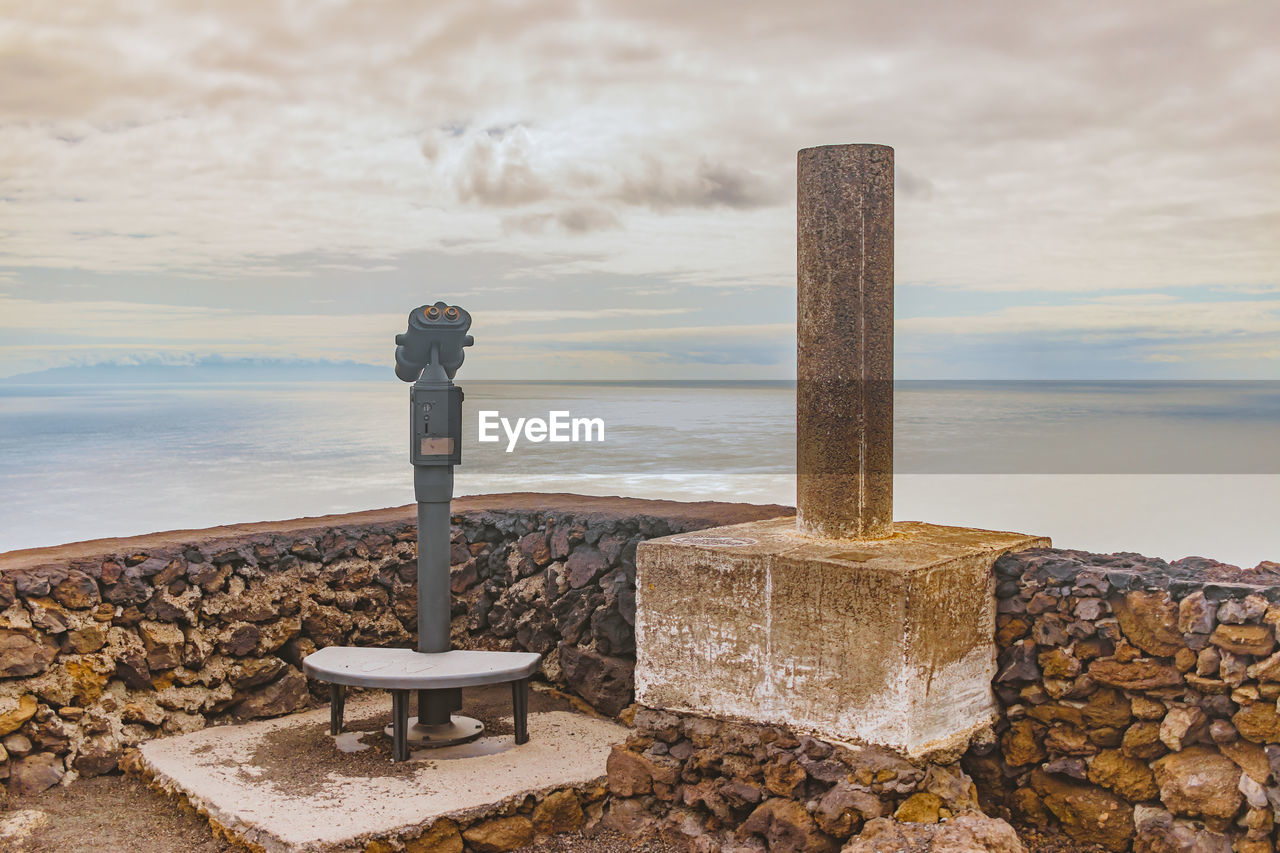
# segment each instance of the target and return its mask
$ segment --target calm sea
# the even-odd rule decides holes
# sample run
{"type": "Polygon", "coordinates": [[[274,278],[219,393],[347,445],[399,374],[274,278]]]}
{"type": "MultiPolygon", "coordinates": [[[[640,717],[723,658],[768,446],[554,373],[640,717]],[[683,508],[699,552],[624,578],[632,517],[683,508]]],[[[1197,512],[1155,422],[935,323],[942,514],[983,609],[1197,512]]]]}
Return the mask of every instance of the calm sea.
{"type": "MultiPolygon", "coordinates": [[[[1137,551],[1170,559],[1197,553],[1243,565],[1280,557],[1280,382],[900,382],[895,401],[895,517],[1050,535],[1060,547],[1137,551]]],[[[109,536],[404,505],[413,499],[407,452],[407,387],[391,381],[176,385],[0,386],[0,551],[109,536]]],[[[456,475],[457,492],[550,491],[791,504],[794,500],[794,386],[788,383],[517,383],[466,381],[464,463],[456,475]],[[605,421],[604,443],[521,443],[509,454],[505,442],[477,442],[477,412],[492,409],[511,420],[562,411],[605,421]]]]}

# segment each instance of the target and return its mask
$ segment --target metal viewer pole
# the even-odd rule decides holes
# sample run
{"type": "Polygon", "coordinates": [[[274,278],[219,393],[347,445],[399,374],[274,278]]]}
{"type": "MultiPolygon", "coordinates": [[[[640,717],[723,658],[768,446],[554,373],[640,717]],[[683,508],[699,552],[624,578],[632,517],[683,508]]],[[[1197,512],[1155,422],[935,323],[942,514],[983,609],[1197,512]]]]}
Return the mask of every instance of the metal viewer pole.
{"type": "MultiPolygon", "coordinates": [[[[461,463],[461,418],[462,390],[451,381],[466,356],[462,349],[474,342],[468,333],[472,318],[464,309],[440,302],[415,309],[410,315],[406,333],[396,336],[396,374],[403,380],[413,382],[410,393],[410,458],[413,465],[418,528],[417,559],[417,651],[425,653],[443,653],[451,649],[450,531],[453,466],[461,463]]],[[[461,688],[418,690],[418,715],[409,728],[408,740],[421,745],[442,746],[475,738],[484,730],[479,722],[451,714],[462,707],[461,688]]]]}

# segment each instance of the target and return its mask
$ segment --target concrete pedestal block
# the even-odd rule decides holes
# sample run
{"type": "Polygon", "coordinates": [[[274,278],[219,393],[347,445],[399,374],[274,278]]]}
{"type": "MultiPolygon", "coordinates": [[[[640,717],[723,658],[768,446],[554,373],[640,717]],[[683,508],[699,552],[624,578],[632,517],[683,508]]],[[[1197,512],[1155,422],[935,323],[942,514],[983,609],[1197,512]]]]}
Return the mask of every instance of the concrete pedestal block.
{"type": "Polygon", "coordinates": [[[957,747],[994,718],[995,631],[994,562],[1002,553],[1050,545],[1045,537],[906,522],[896,523],[892,537],[879,540],[821,540],[797,532],[793,518],[787,517],[650,540],[640,545],[637,557],[637,702],[650,707],[786,725],[828,738],[885,746],[912,756],[957,747]]]}

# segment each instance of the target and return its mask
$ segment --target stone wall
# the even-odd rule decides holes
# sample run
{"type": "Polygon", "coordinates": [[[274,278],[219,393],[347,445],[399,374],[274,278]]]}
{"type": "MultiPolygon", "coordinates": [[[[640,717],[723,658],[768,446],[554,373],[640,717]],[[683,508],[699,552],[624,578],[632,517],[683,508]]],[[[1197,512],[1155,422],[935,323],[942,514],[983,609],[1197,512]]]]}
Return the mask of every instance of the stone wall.
{"type": "Polygon", "coordinates": [[[607,768],[610,795],[605,824],[630,835],[657,832],[696,851],[735,853],[831,853],[842,848],[849,853],[882,853],[893,850],[983,850],[1010,853],[1023,850],[1011,825],[981,813],[976,786],[953,755],[928,762],[908,760],[887,749],[828,742],[781,727],[712,719],[640,708],[634,715],[634,733],[611,753],[607,768]]]}
{"type": "MultiPolygon", "coordinates": [[[[1002,713],[990,737],[979,737],[958,764],[946,756],[911,763],[891,753],[820,740],[789,730],[632,708],[634,550],[645,538],[786,514],[786,508],[538,495],[502,495],[456,501],[453,532],[454,645],[461,647],[535,650],[545,655],[544,677],[609,714],[634,715],[635,733],[610,759],[608,820],[624,832],[660,828],[703,850],[885,850],[930,841],[1018,850],[1005,825],[976,811],[1034,826],[1059,828],[1079,842],[1117,851],[1273,851],[1280,798],[1280,564],[1245,571],[1199,558],[1175,562],[1043,548],[1007,555],[996,563],[998,673],[994,685],[1002,713]]],[[[109,540],[0,555],[0,776],[24,791],[113,770],[128,747],[153,736],[290,711],[324,698],[300,673],[300,660],[313,649],[330,644],[411,645],[416,624],[415,531],[412,507],[351,515],[109,540]]]]}
{"type": "Polygon", "coordinates": [[[1275,814],[1280,805],[1280,666],[1280,565],[1268,562],[1248,571],[1197,557],[1169,563],[1132,554],[1105,555],[1037,548],[1003,556],[996,564],[999,720],[976,739],[958,764],[946,754],[910,762],[890,752],[822,741],[792,730],[641,709],[635,716],[635,733],[609,760],[611,799],[606,820],[623,831],[659,831],[707,851],[878,851],[922,849],[1021,850],[1005,820],[1065,834],[1083,849],[1167,853],[1256,853],[1275,850],[1275,814]]]}
{"type": "MultiPolygon", "coordinates": [[[[113,771],[127,748],[151,737],[296,710],[326,694],[301,674],[300,660],[316,648],[334,644],[412,646],[416,622],[416,529],[413,507],[383,511],[92,542],[0,554],[0,774],[13,789],[40,790],[71,774],[90,776],[113,771]]],[[[612,716],[631,703],[632,693],[635,548],[645,538],[783,514],[786,508],[551,495],[499,495],[455,500],[453,534],[454,644],[459,647],[533,650],[544,654],[544,677],[612,716]]]]}
{"type": "Polygon", "coordinates": [[[1005,556],[997,564],[999,670],[994,684],[1003,712],[995,740],[974,747],[964,759],[990,812],[1010,814],[1015,821],[1040,826],[1056,825],[1078,841],[1117,851],[1273,851],[1275,810],[1280,807],[1280,660],[1276,633],[1280,620],[1280,564],[1266,563],[1247,571],[1196,557],[1169,564],[1134,554],[1102,555],[1042,548],[1005,556]]]}

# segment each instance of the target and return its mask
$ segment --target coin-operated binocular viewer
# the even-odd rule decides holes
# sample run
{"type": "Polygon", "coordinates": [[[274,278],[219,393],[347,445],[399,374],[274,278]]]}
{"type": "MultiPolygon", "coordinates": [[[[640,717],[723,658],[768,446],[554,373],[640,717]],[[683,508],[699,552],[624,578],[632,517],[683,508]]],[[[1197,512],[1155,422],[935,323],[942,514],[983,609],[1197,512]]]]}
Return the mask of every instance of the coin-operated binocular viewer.
{"type": "MultiPolygon", "coordinates": [[[[440,302],[415,309],[409,316],[407,332],[396,335],[395,372],[401,380],[414,383],[410,390],[410,460],[413,465],[418,527],[417,651],[436,654],[450,650],[451,603],[450,598],[450,509],[454,485],[453,466],[461,464],[463,390],[451,381],[465,358],[464,348],[475,343],[468,331],[472,322],[468,311],[440,302]]],[[[453,718],[451,713],[461,708],[461,688],[418,690],[418,718],[409,725],[408,741],[438,745],[466,740],[481,734],[481,723],[466,717],[453,718]]]]}
{"type": "Polygon", "coordinates": [[[453,467],[461,463],[463,391],[451,381],[464,360],[464,347],[473,345],[470,314],[458,307],[439,302],[417,308],[409,315],[407,331],[396,336],[395,371],[398,378],[410,383],[410,460],[413,465],[418,529],[417,562],[417,650],[330,646],[307,656],[302,665],[307,675],[331,684],[331,734],[341,732],[347,687],[384,689],[392,692],[392,723],[385,732],[392,737],[394,760],[401,761],[410,758],[410,746],[441,747],[472,740],[484,732],[480,721],[452,713],[462,708],[462,688],[503,683],[511,683],[515,743],[528,741],[528,680],[537,670],[542,656],[534,652],[451,650],[450,552],[453,467]],[[408,717],[409,697],[417,692],[418,717],[408,717]]]}
{"type": "Polygon", "coordinates": [[[418,506],[418,650],[423,653],[448,651],[450,643],[450,535],[450,504],[453,492],[453,466],[461,463],[462,438],[461,434],[463,391],[451,381],[466,357],[463,348],[475,342],[467,332],[472,322],[466,310],[440,302],[413,310],[409,316],[407,332],[396,336],[396,374],[402,380],[413,383],[410,393],[410,459],[414,467],[415,496],[418,506]]]}

